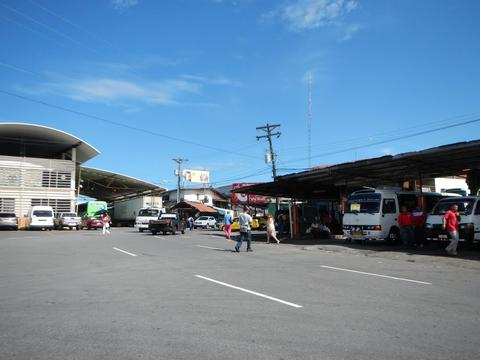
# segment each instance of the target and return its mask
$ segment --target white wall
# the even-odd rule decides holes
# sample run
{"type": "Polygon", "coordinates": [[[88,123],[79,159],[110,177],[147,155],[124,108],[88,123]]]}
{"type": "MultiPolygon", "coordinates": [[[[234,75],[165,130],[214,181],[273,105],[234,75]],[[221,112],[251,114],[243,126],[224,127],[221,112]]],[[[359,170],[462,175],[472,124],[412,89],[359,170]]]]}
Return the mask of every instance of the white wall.
{"type": "Polygon", "coordinates": [[[4,204],[8,202],[4,199],[14,199],[14,211],[18,217],[22,217],[26,216],[32,204],[32,199],[40,199],[47,202],[41,205],[52,205],[56,211],[58,206],[60,211],[73,211],[75,207],[75,162],[68,160],[64,160],[6,156],[0,156],[0,201],[4,204]]]}

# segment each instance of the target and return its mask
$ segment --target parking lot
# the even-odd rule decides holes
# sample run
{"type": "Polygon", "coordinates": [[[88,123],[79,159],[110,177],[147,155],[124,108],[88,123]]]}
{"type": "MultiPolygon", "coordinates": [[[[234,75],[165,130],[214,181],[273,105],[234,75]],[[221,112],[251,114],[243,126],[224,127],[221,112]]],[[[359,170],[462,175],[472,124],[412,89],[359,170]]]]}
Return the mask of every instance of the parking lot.
{"type": "Polygon", "coordinates": [[[184,234],[155,236],[128,228],[113,228],[111,236],[102,236],[101,231],[0,231],[0,359],[370,359],[472,359],[477,357],[479,348],[478,323],[480,316],[480,269],[477,260],[403,254],[399,257],[380,252],[365,254],[367,250],[347,248],[344,252],[330,245],[320,246],[254,243],[254,253],[233,253],[234,243],[225,239],[221,231],[207,230],[188,231],[184,234]]]}

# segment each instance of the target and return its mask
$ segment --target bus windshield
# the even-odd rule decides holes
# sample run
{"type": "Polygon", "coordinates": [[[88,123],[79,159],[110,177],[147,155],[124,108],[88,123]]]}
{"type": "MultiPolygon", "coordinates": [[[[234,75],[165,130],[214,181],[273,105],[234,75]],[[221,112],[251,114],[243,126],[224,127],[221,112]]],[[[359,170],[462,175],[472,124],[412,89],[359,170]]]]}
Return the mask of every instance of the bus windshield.
{"type": "Polygon", "coordinates": [[[353,194],[349,197],[347,202],[347,206],[344,213],[378,213],[380,210],[381,194],[377,193],[362,193],[360,194],[353,194]]]}

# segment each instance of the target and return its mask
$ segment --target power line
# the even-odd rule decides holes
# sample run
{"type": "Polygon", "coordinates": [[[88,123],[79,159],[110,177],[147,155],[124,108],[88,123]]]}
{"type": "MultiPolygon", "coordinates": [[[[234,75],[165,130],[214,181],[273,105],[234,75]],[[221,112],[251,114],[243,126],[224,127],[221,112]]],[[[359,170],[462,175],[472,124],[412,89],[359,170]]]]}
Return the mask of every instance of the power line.
{"type": "Polygon", "coordinates": [[[0,6],[1,6],[15,13],[20,16],[25,18],[50,31],[68,40],[85,49],[98,55],[101,55],[94,49],[89,47],[69,36],[55,29],[50,26],[39,21],[26,14],[15,8],[11,7],[7,5],[2,2],[0,2],[0,6]]]}
{"type": "Polygon", "coordinates": [[[192,141],[179,138],[163,134],[149,130],[121,123],[111,120],[94,115],[53,104],[40,100],[17,94],[1,89],[0,88],[0,93],[38,104],[48,107],[91,119],[98,120],[113,125],[135,131],[148,134],[153,136],[160,137],[170,140],[183,143],[221,152],[228,153],[240,156],[255,159],[259,159],[257,157],[242,153],[240,153],[203,144],[192,141]]]}
{"type": "MultiPolygon", "coordinates": [[[[340,141],[328,142],[323,142],[320,144],[314,145],[314,147],[325,146],[331,147],[333,145],[351,144],[356,142],[360,142],[364,143],[365,139],[373,139],[392,134],[396,135],[414,130],[418,130],[422,128],[427,128],[432,125],[438,125],[442,123],[448,123],[454,120],[468,119],[470,118],[479,116],[480,112],[474,112],[472,113],[464,114],[450,117],[440,120],[428,122],[423,124],[419,124],[403,128],[390,130],[378,133],[364,135],[360,137],[345,139],[340,141]]],[[[304,149],[307,145],[302,145],[298,146],[281,147],[278,151],[293,150],[304,149]]]]}
{"type": "MultiPolygon", "coordinates": [[[[475,119],[466,121],[454,124],[444,126],[433,129],[421,131],[414,133],[376,142],[364,145],[355,146],[339,150],[318,154],[312,157],[317,158],[337,154],[352,151],[374,146],[405,139],[428,134],[456,127],[458,127],[478,122],[480,122],[480,117],[475,119]]],[[[308,159],[304,158],[299,158],[293,160],[281,162],[283,164],[298,162],[303,161],[308,159]]]]}
{"type": "Polygon", "coordinates": [[[270,167],[265,167],[267,168],[260,169],[247,175],[240,177],[239,177],[224,179],[210,183],[213,185],[216,185],[224,183],[231,183],[235,181],[241,180],[255,176],[262,175],[269,173],[271,171],[270,167]]]}
{"type": "Polygon", "coordinates": [[[91,32],[83,27],[73,22],[64,16],[57,13],[50,9],[49,9],[44,5],[42,5],[35,1],[31,0],[29,1],[44,11],[66,23],[83,32],[88,35],[92,38],[109,46],[117,51],[121,50],[116,46],[108,41],[91,32]]]}

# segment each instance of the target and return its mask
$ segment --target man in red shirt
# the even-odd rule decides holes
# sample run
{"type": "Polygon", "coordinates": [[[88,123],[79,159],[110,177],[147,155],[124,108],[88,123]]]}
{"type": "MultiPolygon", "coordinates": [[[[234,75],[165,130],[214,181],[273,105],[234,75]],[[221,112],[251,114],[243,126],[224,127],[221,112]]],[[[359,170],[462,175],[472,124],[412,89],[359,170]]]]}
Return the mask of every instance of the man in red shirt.
{"type": "Polygon", "coordinates": [[[458,205],[453,204],[448,211],[444,214],[443,221],[443,229],[449,233],[451,241],[449,245],[445,249],[446,252],[451,255],[457,255],[456,251],[459,239],[458,226],[458,221],[459,217],[458,210],[458,205]]]}
{"type": "Polygon", "coordinates": [[[413,244],[414,233],[413,230],[413,220],[412,213],[408,210],[406,206],[401,206],[401,212],[399,216],[398,221],[400,228],[400,235],[403,245],[407,247],[413,244]]]}

